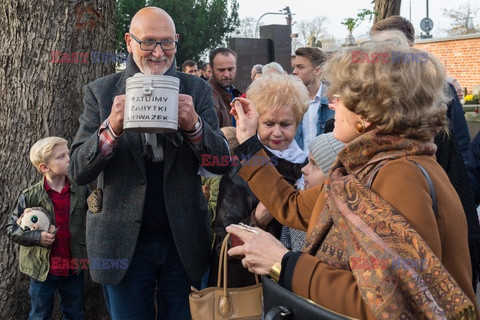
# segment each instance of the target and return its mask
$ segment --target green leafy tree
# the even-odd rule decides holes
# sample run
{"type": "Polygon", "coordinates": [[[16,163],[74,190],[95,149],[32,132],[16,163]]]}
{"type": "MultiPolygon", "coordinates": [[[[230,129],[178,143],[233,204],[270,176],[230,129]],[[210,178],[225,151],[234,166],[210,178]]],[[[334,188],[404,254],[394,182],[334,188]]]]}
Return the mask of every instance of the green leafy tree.
{"type": "Polygon", "coordinates": [[[363,9],[356,15],[358,16],[354,18],[348,17],[350,18],[345,18],[343,22],[340,23],[346,26],[347,26],[348,31],[351,32],[357,27],[366,19],[369,18],[369,21],[371,21],[373,16],[377,15],[378,13],[374,11],[372,11],[368,9],[363,9]]]}
{"type": "Polygon", "coordinates": [[[127,0],[117,0],[117,50],[126,52],[126,47],[123,36],[128,30],[130,21],[136,11],[145,6],[157,6],[167,11],[173,19],[176,26],[176,30],[179,35],[179,45],[176,56],[178,65],[188,59],[198,60],[206,51],[211,50],[224,43],[226,35],[233,32],[240,23],[238,16],[238,4],[237,0],[150,0],[143,1],[127,0]]]}
{"type": "Polygon", "coordinates": [[[130,0],[117,0],[115,5],[116,23],[116,28],[115,32],[116,36],[116,49],[119,53],[123,52],[127,52],[125,43],[124,38],[125,33],[129,31],[129,25],[132,18],[137,11],[146,6],[146,1],[130,0]]]}
{"type": "MultiPolygon", "coordinates": [[[[114,49],[114,38],[115,0],[42,1],[35,4],[28,0],[5,0],[0,2],[0,22],[3,40],[0,44],[0,97],[0,131],[2,135],[0,142],[0,184],[2,188],[0,195],[0,241],[2,245],[0,249],[0,319],[27,319],[30,307],[30,297],[28,296],[29,278],[20,272],[18,265],[19,245],[8,239],[4,227],[15,207],[16,201],[22,190],[40,180],[40,176],[29,161],[29,150],[36,140],[49,136],[60,136],[71,142],[78,128],[78,119],[84,108],[82,100],[84,85],[98,78],[115,72],[115,65],[110,61],[105,63],[94,60],[92,52],[111,53],[114,49]]],[[[85,293],[85,319],[107,319],[108,315],[100,285],[92,282],[86,269],[85,293]]],[[[52,319],[61,319],[61,312],[56,304],[52,319]]]]}

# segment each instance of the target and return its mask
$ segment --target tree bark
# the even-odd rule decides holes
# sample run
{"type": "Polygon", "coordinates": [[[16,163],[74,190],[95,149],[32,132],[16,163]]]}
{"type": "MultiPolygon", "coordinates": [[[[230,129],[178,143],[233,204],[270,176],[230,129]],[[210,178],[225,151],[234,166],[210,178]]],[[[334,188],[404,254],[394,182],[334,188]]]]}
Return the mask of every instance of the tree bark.
{"type": "MultiPolygon", "coordinates": [[[[0,130],[0,161],[2,168],[0,172],[0,226],[4,226],[8,220],[20,192],[40,179],[39,175],[30,163],[28,155],[29,149],[35,141],[48,136],[61,136],[71,142],[78,127],[78,118],[82,111],[82,86],[96,78],[115,72],[115,65],[111,60],[106,63],[92,63],[91,51],[110,53],[114,53],[115,24],[115,0],[71,0],[67,1],[45,0],[3,0],[0,4],[0,23],[3,38],[0,44],[0,130]]],[[[18,271],[18,245],[9,240],[2,228],[0,237],[0,319],[26,319],[30,308],[30,300],[28,294],[29,279],[18,271]]],[[[85,305],[85,319],[104,319],[107,314],[100,286],[86,280],[85,305]]],[[[56,306],[55,318],[60,317],[56,306]]]]}
{"type": "Polygon", "coordinates": [[[374,21],[374,25],[377,22],[393,15],[400,15],[401,0],[375,0],[375,5],[374,10],[378,13],[375,17],[374,21]]]}

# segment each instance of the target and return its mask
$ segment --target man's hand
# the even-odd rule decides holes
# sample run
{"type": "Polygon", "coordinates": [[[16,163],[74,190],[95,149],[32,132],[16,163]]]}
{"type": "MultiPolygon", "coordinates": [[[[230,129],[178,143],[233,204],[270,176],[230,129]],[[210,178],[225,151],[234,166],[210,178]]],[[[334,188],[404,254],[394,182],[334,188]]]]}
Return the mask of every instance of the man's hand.
{"type": "Polygon", "coordinates": [[[119,95],[114,98],[114,101],[112,107],[111,112],[108,118],[112,129],[113,129],[115,135],[119,135],[123,133],[124,109],[125,111],[125,95],[119,95]]]}
{"type": "Polygon", "coordinates": [[[42,231],[41,233],[40,240],[40,244],[45,247],[51,246],[53,243],[55,239],[55,235],[45,231],[42,231]]]}
{"type": "Polygon", "coordinates": [[[236,246],[228,250],[228,254],[231,256],[246,256],[242,260],[242,265],[251,272],[261,275],[268,275],[272,267],[276,262],[281,263],[283,257],[289,250],[284,247],[280,241],[276,239],[273,235],[259,228],[251,228],[256,231],[256,233],[247,231],[233,225],[226,227],[226,231],[240,238],[245,243],[242,245],[236,246]]]}
{"type": "Polygon", "coordinates": [[[235,117],[236,123],[236,134],[239,144],[241,144],[256,134],[258,123],[259,115],[252,101],[244,98],[236,98],[231,105],[232,107],[230,113],[235,117]]]}
{"type": "Polygon", "coordinates": [[[186,131],[190,131],[194,130],[195,123],[197,122],[199,117],[194,108],[192,96],[184,94],[179,94],[178,101],[178,124],[182,130],[186,131]]]}

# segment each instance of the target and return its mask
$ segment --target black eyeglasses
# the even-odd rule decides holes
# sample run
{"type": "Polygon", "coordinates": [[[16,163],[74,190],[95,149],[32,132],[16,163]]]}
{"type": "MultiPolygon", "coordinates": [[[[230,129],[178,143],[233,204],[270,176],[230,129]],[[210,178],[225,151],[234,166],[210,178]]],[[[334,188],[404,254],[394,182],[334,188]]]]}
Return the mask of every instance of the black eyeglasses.
{"type": "Polygon", "coordinates": [[[171,40],[151,41],[141,41],[137,39],[134,35],[130,33],[130,35],[135,41],[139,43],[141,50],[148,51],[154,51],[158,44],[159,45],[163,51],[167,51],[174,50],[177,46],[178,41],[176,40],[171,40]]]}

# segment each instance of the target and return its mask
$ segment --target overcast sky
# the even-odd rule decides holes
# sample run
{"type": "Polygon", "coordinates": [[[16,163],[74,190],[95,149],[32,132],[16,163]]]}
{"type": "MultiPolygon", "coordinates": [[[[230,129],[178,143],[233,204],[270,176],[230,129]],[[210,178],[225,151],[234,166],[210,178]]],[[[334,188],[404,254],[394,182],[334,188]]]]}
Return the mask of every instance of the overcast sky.
{"type": "MultiPolygon", "coordinates": [[[[369,9],[373,10],[372,0],[265,0],[238,0],[239,6],[239,18],[252,17],[256,20],[263,14],[269,12],[278,12],[287,6],[289,6],[292,13],[296,13],[293,17],[293,21],[306,20],[314,18],[316,16],[326,16],[329,20],[327,26],[327,33],[334,35],[337,39],[344,39],[348,33],[346,27],[340,23],[347,17],[355,17],[360,9],[369,9]]],[[[441,30],[449,27],[449,19],[443,17],[441,13],[441,8],[452,9],[467,1],[468,0],[429,0],[429,17],[434,21],[434,27],[431,33],[435,38],[446,34],[441,30]]],[[[409,8],[411,2],[411,21],[416,29],[416,34],[421,34],[420,23],[422,18],[426,17],[426,0],[402,0],[401,15],[410,19],[410,12],[409,8]]],[[[281,15],[266,15],[260,21],[265,24],[285,24],[285,16],[281,15]]],[[[357,37],[367,34],[371,24],[366,20],[358,28],[354,30],[354,36],[357,37]]],[[[471,3],[478,6],[479,0],[470,0],[471,3]]],[[[476,16],[475,24],[480,23],[480,18],[476,16]]]]}

